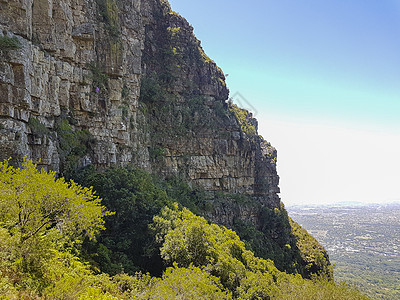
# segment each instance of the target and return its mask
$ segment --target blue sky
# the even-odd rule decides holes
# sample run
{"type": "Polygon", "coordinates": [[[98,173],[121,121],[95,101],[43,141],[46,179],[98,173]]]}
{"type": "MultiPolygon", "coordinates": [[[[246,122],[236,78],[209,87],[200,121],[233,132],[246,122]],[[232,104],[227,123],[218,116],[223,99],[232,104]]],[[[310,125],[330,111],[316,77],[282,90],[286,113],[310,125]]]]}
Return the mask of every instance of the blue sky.
{"type": "Polygon", "coordinates": [[[194,27],[196,36],[201,40],[206,53],[228,74],[227,81],[232,96],[237,91],[246,98],[260,123],[260,133],[277,147],[279,157],[278,166],[281,179],[282,198],[285,203],[296,204],[307,202],[361,201],[376,202],[400,199],[400,179],[398,169],[400,163],[396,153],[400,152],[400,0],[309,0],[297,1],[293,0],[265,1],[258,0],[242,1],[198,1],[170,0],[172,8],[186,18],[194,27]],[[372,188],[369,178],[375,178],[376,190],[367,192],[367,187],[372,188]],[[348,188],[337,193],[331,191],[340,184],[348,188]],[[364,170],[360,157],[364,157],[370,173],[364,170]],[[305,165],[303,156],[312,156],[305,165]],[[346,177],[346,185],[341,181],[346,177]]]}

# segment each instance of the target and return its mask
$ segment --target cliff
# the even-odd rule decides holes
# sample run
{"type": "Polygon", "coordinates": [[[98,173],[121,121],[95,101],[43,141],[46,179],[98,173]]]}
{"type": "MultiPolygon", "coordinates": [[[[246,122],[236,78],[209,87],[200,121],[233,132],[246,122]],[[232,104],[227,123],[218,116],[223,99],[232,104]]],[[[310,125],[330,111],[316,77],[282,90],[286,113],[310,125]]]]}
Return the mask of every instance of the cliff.
{"type": "MultiPolygon", "coordinates": [[[[54,170],[69,177],[78,169],[90,165],[102,170],[110,167],[132,165],[164,177],[178,174],[184,176],[191,184],[202,187],[208,194],[213,208],[206,213],[208,220],[231,227],[244,223],[249,224],[277,243],[283,250],[286,244],[296,245],[296,239],[286,228],[272,221],[274,213],[284,213],[279,197],[279,178],[276,171],[276,150],[257,133],[257,121],[247,112],[229,103],[224,74],[204,52],[193,33],[193,29],[185,19],[172,11],[168,3],[162,0],[65,0],[21,0],[17,1],[0,1],[0,114],[0,159],[12,158],[13,165],[19,165],[25,156],[47,170],[54,170]],[[238,200],[237,195],[244,195],[245,200],[238,200]]],[[[305,257],[296,259],[303,267],[310,263],[305,257]]],[[[327,256],[322,247],[318,245],[317,250],[327,256]]],[[[307,274],[295,267],[291,270],[307,274]]]]}

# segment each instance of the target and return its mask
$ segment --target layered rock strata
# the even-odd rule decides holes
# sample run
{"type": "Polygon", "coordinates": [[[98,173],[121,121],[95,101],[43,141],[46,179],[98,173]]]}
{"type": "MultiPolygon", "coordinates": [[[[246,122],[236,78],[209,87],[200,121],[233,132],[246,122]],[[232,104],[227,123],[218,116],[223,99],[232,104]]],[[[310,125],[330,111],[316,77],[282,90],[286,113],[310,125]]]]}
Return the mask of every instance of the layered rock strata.
{"type": "Polygon", "coordinates": [[[63,171],[72,164],[76,168],[91,164],[103,169],[115,165],[123,166],[129,164],[168,176],[179,172],[207,190],[252,195],[267,207],[279,207],[278,188],[278,177],[276,173],[276,150],[254,132],[245,132],[242,122],[249,122],[256,130],[256,122],[249,114],[243,121],[227,103],[228,93],[223,72],[204,53],[199,42],[193,34],[193,29],[185,19],[172,11],[167,2],[156,0],[87,0],[22,0],[0,2],[0,28],[4,39],[17,38],[19,46],[13,49],[1,48],[0,67],[0,131],[1,159],[12,158],[12,163],[19,164],[25,156],[47,170],[63,171]],[[68,137],[86,145],[77,151],[68,137]],[[80,140],[82,132],[92,137],[80,140]]]}

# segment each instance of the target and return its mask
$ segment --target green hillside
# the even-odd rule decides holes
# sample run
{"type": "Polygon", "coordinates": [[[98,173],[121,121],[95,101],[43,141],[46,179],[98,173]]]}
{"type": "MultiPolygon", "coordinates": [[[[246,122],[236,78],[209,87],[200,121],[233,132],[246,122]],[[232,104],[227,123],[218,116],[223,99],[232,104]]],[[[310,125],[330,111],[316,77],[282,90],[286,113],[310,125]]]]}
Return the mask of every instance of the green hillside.
{"type": "Polygon", "coordinates": [[[280,271],[275,266],[273,261],[256,257],[234,231],[208,222],[181,205],[170,195],[182,193],[182,197],[195,210],[202,210],[207,206],[201,197],[188,197],[189,190],[195,195],[201,191],[172,188],[172,183],[159,182],[143,171],[137,170],[116,169],[114,174],[92,172],[91,180],[99,180],[107,174],[102,193],[107,191],[107,201],[101,202],[92,190],[64,180],[55,178],[55,174],[37,170],[30,161],[25,161],[22,169],[14,169],[5,160],[0,166],[0,275],[0,299],[231,299],[368,299],[345,285],[337,285],[326,276],[315,274],[311,280],[280,271]],[[118,174],[127,176],[125,183],[118,174]],[[113,209],[104,207],[113,202],[113,209]]]}

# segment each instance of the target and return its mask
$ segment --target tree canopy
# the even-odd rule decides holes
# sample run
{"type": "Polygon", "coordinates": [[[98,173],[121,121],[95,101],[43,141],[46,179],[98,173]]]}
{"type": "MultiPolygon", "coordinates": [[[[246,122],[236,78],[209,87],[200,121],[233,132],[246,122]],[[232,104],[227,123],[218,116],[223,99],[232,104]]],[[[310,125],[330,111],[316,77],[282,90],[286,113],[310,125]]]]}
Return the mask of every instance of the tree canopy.
{"type": "Polygon", "coordinates": [[[101,203],[100,198],[95,195],[92,189],[82,187],[73,182],[67,182],[62,178],[56,179],[55,172],[47,172],[43,169],[39,170],[31,161],[25,160],[21,168],[15,168],[6,161],[0,163],[0,233],[1,237],[0,248],[3,254],[0,259],[0,267],[12,262],[12,267],[19,273],[42,278],[47,269],[49,259],[54,258],[61,249],[74,249],[76,244],[86,236],[94,240],[97,233],[104,228],[103,216],[109,214],[101,203]]]}
{"type": "MultiPolygon", "coordinates": [[[[72,181],[68,182],[61,178],[57,179],[54,172],[39,170],[31,161],[25,160],[21,168],[14,168],[6,161],[0,163],[0,299],[144,299],[303,299],[367,299],[358,292],[317,275],[313,280],[304,279],[301,275],[288,274],[277,269],[272,260],[259,258],[246,248],[245,244],[233,230],[211,223],[174,202],[165,191],[151,181],[150,175],[138,170],[116,170],[103,174],[95,174],[90,178],[93,182],[102,183],[100,191],[107,196],[107,202],[117,213],[105,223],[103,217],[109,214],[91,188],[82,187],[72,181]],[[155,277],[141,272],[126,274],[121,270],[113,277],[101,269],[107,262],[97,265],[87,261],[87,253],[82,250],[82,239],[94,239],[105,226],[109,224],[117,239],[103,236],[92,254],[101,257],[106,252],[111,257],[134,250],[138,253],[114,262],[129,262],[121,266],[136,266],[138,255],[144,255],[148,240],[153,239],[152,247],[157,250],[160,264],[164,264],[160,276],[155,277]]],[[[187,192],[174,191],[190,200],[191,196],[187,192]]],[[[299,229],[298,236],[307,234],[299,229]]],[[[119,268],[109,268],[113,272],[119,268]]]]}

